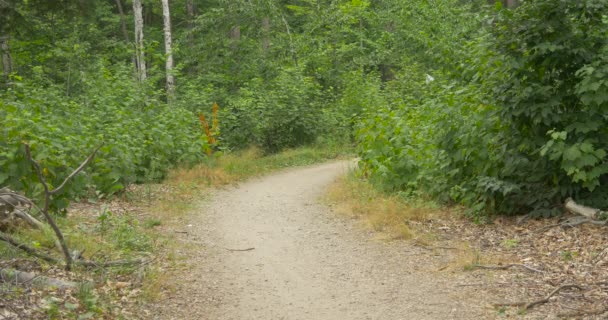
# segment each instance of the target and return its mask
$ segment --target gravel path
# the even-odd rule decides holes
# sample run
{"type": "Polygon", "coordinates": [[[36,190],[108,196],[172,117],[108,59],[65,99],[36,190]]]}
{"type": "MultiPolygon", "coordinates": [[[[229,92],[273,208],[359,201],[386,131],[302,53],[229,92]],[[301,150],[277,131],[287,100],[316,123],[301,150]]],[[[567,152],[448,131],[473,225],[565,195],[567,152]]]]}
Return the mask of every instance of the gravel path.
{"type": "Polygon", "coordinates": [[[497,315],[484,307],[483,299],[473,286],[459,285],[457,275],[448,275],[436,271],[440,265],[436,257],[403,241],[385,242],[379,241],[352,221],[336,215],[317,201],[327,186],[347,169],[348,162],[334,162],[310,167],[291,169],[244,183],[237,187],[220,191],[191,217],[191,226],[180,240],[195,245],[186,262],[187,270],[177,275],[175,294],[168,298],[157,314],[158,319],[208,319],[212,320],[277,319],[295,320],[300,319],[320,320],[331,319],[471,319],[491,318],[497,315]]]}

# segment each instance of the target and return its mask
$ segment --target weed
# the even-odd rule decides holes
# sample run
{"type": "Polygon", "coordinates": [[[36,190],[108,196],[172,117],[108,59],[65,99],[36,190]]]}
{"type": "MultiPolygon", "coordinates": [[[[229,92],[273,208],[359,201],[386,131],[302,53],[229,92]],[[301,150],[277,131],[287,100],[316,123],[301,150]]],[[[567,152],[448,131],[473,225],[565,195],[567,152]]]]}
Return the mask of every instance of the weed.
{"type": "Polygon", "coordinates": [[[574,251],[564,250],[566,251],[561,251],[560,254],[563,260],[566,261],[571,261],[578,256],[578,253],[574,251]]]}
{"type": "Polygon", "coordinates": [[[144,219],[143,225],[145,228],[150,229],[161,225],[161,220],[159,219],[154,218],[150,218],[145,220],[144,219]]]}
{"type": "Polygon", "coordinates": [[[519,242],[517,239],[506,239],[501,243],[504,248],[508,249],[512,249],[518,246],[519,242]]]}

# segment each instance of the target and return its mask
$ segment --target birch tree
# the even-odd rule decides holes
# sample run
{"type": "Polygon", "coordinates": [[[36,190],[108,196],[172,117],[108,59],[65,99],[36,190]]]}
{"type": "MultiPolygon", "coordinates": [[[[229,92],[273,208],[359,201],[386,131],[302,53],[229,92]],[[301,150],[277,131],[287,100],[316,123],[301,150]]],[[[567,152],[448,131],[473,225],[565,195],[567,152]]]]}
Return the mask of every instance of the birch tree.
{"type": "Polygon", "coordinates": [[[135,45],[136,49],[135,58],[136,67],[139,81],[142,82],[147,78],[146,66],[145,61],[144,42],[143,23],[144,25],[142,10],[143,12],[142,4],[141,0],[133,0],[134,21],[135,29],[135,45]]]}
{"type": "Polygon", "coordinates": [[[171,25],[169,4],[168,0],[161,0],[162,5],[164,28],[165,51],[166,57],[166,86],[167,96],[169,101],[173,98],[174,94],[175,86],[175,82],[173,74],[173,64],[174,66],[172,51],[172,42],[171,25]]]}

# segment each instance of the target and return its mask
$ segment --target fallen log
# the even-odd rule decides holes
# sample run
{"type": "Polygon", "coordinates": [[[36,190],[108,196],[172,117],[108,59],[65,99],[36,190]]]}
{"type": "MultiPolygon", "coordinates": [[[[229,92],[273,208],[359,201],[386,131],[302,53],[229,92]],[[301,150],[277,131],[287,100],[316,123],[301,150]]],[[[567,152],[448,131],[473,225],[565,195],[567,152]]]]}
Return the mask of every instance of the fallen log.
{"type": "Polygon", "coordinates": [[[0,280],[6,283],[23,286],[31,286],[39,288],[55,288],[60,289],[75,288],[77,285],[77,283],[38,275],[30,272],[26,272],[13,269],[5,268],[0,268],[0,280]]]}
{"type": "Polygon", "coordinates": [[[575,214],[581,215],[589,218],[595,220],[599,218],[602,212],[600,209],[593,208],[578,204],[571,198],[566,199],[566,200],[564,205],[567,210],[575,214]]]}

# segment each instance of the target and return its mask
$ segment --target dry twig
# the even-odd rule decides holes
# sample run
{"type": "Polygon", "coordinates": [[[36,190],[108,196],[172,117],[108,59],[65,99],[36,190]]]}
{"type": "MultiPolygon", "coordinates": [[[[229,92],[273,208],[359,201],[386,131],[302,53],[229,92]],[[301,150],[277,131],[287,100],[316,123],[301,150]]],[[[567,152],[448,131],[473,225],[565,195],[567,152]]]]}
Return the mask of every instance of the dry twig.
{"type": "Polygon", "coordinates": [[[530,302],[513,302],[495,303],[494,305],[495,307],[504,306],[523,306],[523,310],[528,310],[538,305],[543,304],[549,302],[550,298],[552,297],[561,291],[567,289],[574,289],[583,290],[583,288],[577,285],[562,285],[554,290],[542,299],[530,302]]]}
{"type": "Polygon", "coordinates": [[[51,263],[56,263],[59,261],[58,260],[46,254],[37,251],[37,250],[19,242],[8,235],[2,232],[0,232],[0,241],[4,241],[17,248],[24,251],[29,254],[35,257],[37,257],[51,263]]]}
{"type": "Polygon", "coordinates": [[[498,266],[477,265],[473,265],[473,268],[486,269],[500,270],[504,270],[508,269],[512,267],[520,267],[526,269],[526,270],[538,273],[543,273],[543,271],[531,267],[523,264],[518,264],[515,263],[506,265],[498,266]]]}

